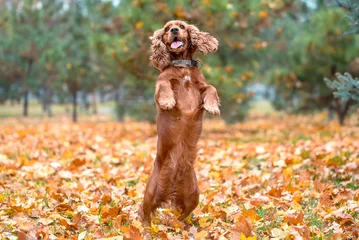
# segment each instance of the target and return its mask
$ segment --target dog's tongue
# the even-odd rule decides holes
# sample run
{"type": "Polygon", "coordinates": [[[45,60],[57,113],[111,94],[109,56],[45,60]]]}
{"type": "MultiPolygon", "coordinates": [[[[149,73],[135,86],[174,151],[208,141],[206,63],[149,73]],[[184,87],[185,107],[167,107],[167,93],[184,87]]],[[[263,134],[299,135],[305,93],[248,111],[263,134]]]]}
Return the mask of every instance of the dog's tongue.
{"type": "Polygon", "coordinates": [[[183,45],[184,44],[180,41],[176,41],[171,44],[171,48],[174,48],[175,49],[183,45]]]}

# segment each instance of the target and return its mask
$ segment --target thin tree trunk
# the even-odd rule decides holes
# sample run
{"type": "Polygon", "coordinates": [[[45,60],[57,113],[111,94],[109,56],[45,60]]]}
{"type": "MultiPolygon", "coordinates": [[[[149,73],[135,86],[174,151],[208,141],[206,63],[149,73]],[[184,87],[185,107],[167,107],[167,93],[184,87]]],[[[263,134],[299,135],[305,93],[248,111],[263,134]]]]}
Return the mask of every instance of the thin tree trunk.
{"type": "Polygon", "coordinates": [[[25,81],[24,92],[24,103],[23,116],[26,117],[28,116],[29,100],[29,90],[27,86],[26,79],[23,81],[25,81]]]}
{"type": "Polygon", "coordinates": [[[94,90],[92,94],[92,102],[93,114],[97,114],[98,113],[97,104],[97,100],[96,91],[94,90]]]}
{"type": "Polygon", "coordinates": [[[52,81],[54,77],[54,76],[50,74],[50,75],[44,85],[45,85],[44,91],[42,99],[43,112],[46,113],[47,113],[48,117],[52,117],[52,108],[51,110],[52,104],[52,90],[51,85],[52,87],[52,81]]]}
{"type": "Polygon", "coordinates": [[[28,115],[28,90],[27,85],[24,90],[24,99],[23,112],[23,116],[27,117],[28,115]]]}
{"type": "Polygon", "coordinates": [[[349,100],[344,103],[340,100],[338,99],[336,100],[337,106],[337,113],[339,124],[343,126],[344,125],[344,121],[347,114],[349,110],[351,104],[351,100],[349,100]]]}
{"type": "Polygon", "coordinates": [[[47,101],[46,96],[47,92],[47,88],[46,86],[43,90],[42,103],[42,107],[43,113],[46,113],[47,109],[47,106],[46,99],[47,101]]]}
{"type": "Polygon", "coordinates": [[[124,120],[125,112],[125,104],[124,99],[125,101],[125,95],[124,82],[125,81],[121,80],[117,89],[116,96],[117,107],[116,111],[117,113],[117,117],[118,121],[122,122],[124,120]]]}
{"type": "Polygon", "coordinates": [[[72,118],[73,122],[77,122],[77,91],[76,89],[73,93],[73,111],[72,118]]]}
{"type": "Polygon", "coordinates": [[[48,117],[52,117],[53,116],[52,111],[52,90],[50,87],[48,90],[48,96],[47,107],[47,111],[48,117]]]}
{"type": "Polygon", "coordinates": [[[47,113],[48,109],[48,100],[49,90],[47,85],[45,85],[45,86],[42,99],[42,103],[43,113],[47,113]]]}
{"type": "Polygon", "coordinates": [[[83,101],[85,110],[88,112],[90,108],[90,104],[88,98],[88,94],[84,92],[83,95],[83,101]]]}
{"type": "Polygon", "coordinates": [[[23,112],[23,116],[28,116],[28,103],[29,99],[28,79],[30,75],[32,68],[33,61],[32,60],[28,60],[28,66],[26,75],[24,81],[24,99],[23,112]]]}

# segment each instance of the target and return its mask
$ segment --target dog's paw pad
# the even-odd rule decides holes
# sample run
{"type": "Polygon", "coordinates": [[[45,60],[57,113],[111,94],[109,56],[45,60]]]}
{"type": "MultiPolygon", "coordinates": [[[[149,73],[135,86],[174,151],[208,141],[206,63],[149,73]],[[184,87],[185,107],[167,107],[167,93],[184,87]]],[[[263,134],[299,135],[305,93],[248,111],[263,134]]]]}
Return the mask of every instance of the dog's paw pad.
{"type": "Polygon", "coordinates": [[[212,115],[219,116],[220,114],[220,110],[218,105],[216,104],[204,104],[204,107],[207,112],[212,115]]]}
{"type": "Polygon", "coordinates": [[[160,98],[158,101],[159,104],[162,109],[167,110],[171,110],[176,104],[176,102],[174,98],[160,98]]]}

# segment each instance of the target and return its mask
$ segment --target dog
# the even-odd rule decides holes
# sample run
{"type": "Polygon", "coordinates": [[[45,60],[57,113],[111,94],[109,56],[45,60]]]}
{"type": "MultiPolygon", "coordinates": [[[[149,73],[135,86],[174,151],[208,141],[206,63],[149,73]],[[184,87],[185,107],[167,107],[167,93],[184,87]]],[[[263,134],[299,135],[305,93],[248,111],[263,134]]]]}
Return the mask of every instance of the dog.
{"type": "Polygon", "coordinates": [[[201,32],[198,28],[183,21],[174,20],[166,23],[164,27],[154,32],[152,37],[150,62],[161,71],[156,83],[155,94],[155,99],[157,111],[157,129],[158,133],[157,152],[153,171],[150,176],[144,194],[144,198],[139,210],[139,215],[144,226],[149,226],[151,222],[151,214],[163,204],[171,202],[173,207],[181,209],[180,221],[184,220],[197,206],[199,202],[199,192],[196,175],[193,166],[197,153],[197,143],[200,137],[202,129],[202,118],[205,111],[213,115],[220,115],[219,100],[216,88],[207,84],[200,70],[201,62],[193,59],[195,53],[200,52],[206,55],[218,50],[218,40],[206,32],[201,32]]]}

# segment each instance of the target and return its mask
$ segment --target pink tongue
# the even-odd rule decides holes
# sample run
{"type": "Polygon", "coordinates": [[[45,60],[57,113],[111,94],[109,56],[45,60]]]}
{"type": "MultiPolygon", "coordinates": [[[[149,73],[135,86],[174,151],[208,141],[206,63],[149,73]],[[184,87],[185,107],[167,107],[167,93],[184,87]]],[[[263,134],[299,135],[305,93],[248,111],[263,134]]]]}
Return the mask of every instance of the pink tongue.
{"type": "Polygon", "coordinates": [[[177,42],[173,42],[171,45],[171,48],[177,48],[183,45],[183,43],[179,41],[175,41],[177,42]]]}

